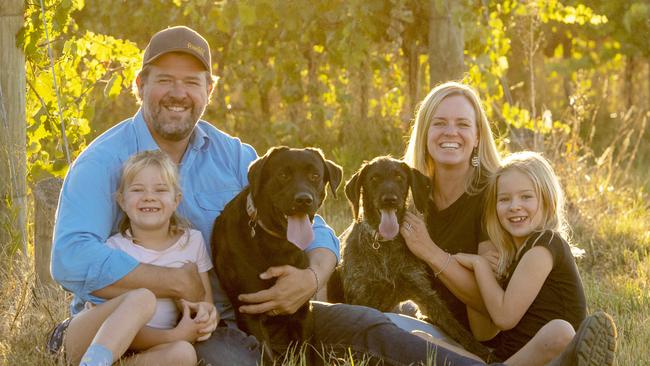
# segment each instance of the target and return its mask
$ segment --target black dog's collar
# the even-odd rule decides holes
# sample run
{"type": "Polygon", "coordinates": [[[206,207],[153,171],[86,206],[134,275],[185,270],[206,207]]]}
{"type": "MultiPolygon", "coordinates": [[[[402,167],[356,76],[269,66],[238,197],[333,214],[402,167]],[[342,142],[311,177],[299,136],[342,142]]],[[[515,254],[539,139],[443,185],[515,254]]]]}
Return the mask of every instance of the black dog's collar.
{"type": "Polygon", "coordinates": [[[274,231],[265,226],[262,221],[257,218],[257,210],[253,202],[252,193],[248,193],[246,200],[246,212],[250,219],[248,223],[251,230],[251,237],[254,237],[256,234],[255,227],[258,225],[265,231],[269,234],[277,238],[281,239],[285,239],[285,236],[281,235],[281,234],[274,231]]]}

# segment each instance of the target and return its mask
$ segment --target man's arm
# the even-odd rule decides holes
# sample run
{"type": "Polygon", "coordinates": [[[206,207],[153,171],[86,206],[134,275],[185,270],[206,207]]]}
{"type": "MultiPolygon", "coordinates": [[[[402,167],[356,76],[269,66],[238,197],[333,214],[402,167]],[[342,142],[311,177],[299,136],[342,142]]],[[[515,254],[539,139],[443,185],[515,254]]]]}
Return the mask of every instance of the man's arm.
{"type": "Polygon", "coordinates": [[[301,270],[291,266],[272,267],[259,276],[264,279],[277,277],[275,285],[268,289],[251,294],[240,294],[240,300],[251,304],[239,307],[241,312],[255,314],[276,310],[281,314],[292,314],[306,302],[315,295],[317,288],[322,288],[328,280],[332,273],[339,257],[339,242],[333,230],[329,228],[321,217],[316,216],[313,227],[315,238],[311,245],[306,249],[310,264],[310,269],[301,270]]]}
{"type": "Polygon", "coordinates": [[[92,293],[93,296],[107,299],[116,297],[130,290],[138,288],[146,288],[152,291],[158,298],[184,298],[192,302],[204,301],[207,296],[195,263],[187,263],[179,268],[162,267],[153,265],[140,263],[136,268],[114,283],[92,293]]]}

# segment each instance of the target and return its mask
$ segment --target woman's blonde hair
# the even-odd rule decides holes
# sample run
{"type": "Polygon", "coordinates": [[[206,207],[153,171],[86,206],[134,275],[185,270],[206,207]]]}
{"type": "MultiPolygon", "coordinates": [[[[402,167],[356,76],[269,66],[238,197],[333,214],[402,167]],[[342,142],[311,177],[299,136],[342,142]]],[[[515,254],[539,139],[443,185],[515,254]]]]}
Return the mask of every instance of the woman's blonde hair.
{"type": "MultiPolygon", "coordinates": [[[[127,186],[132,182],[136,175],[144,169],[152,166],[157,168],[160,172],[162,180],[170,186],[173,190],[175,195],[181,194],[180,180],[177,168],[175,164],[167,154],[159,150],[150,150],[141,152],[131,156],[124,164],[118,188],[114,198],[119,201],[123,197],[123,193],[127,186]]],[[[175,235],[184,231],[190,227],[189,222],[174,211],[170,219],[169,231],[170,235],[175,235]]],[[[130,218],[125,214],[119,225],[119,232],[126,237],[132,237],[129,233],[130,225],[130,218]]]]}
{"type": "Polygon", "coordinates": [[[500,254],[497,270],[499,276],[503,278],[507,273],[509,265],[514,261],[517,249],[511,235],[500,224],[496,208],[499,178],[509,171],[517,171],[527,176],[532,182],[538,202],[540,212],[543,216],[540,226],[535,228],[535,232],[541,232],[547,230],[551,230],[560,234],[564,239],[568,240],[568,227],[565,216],[564,205],[564,195],[558,179],[550,163],[539,153],[528,151],[524,151],[512,154],[503,159],[501,167],[490,177],[486,190],[486,208],[484,216],[487,233],[500,254]]]}
{"type": "Polygon", "coordinates": [[[499,167],[499,156],[488,119],[484,110],[478,93],[468,85],[462,83],[450,81],[439,85],[432,89],[419,105],[417,110],[414,124],[405,154],[404,159],[408,164],[433,179],[435,172],[435,164],[427,149],[427,142],[428,132],[434,113],[440,104],[445,98],[456,95],[462,95],[469,101],[475,111],[478,135],[478,145],[477,152],[481,164],[477,167],[472,166],[468,160],[468,167],[474,171],[468,178],[465,184],[465,191],[471,194],[477,193],[481,190],[486,177],[499,167]]]}

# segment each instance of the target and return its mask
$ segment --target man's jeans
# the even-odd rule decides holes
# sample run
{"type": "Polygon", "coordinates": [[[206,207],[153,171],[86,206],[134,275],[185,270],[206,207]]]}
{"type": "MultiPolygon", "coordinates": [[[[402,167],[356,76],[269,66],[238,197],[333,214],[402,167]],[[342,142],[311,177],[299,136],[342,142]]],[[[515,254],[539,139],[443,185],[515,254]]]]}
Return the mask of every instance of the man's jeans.
{"type": "MultiPolygon", "coordinates": [[[[383,361],[383,365],[397,365],[426,364],[429,356],[432,365],[485,365],[483,363],[458,355],[446,349],[430,344],[421,338],[399,328],[381,312],[371,308],[344,304],[331,304],[319,302],[312,302],[314,317],[314,345],[316,350],[331,349],[344,358],[349,358],[349,351],[360,360],[364,357],[373,359],[371,364],[383,361]]],[[[257,365],[261,358],[261,347],[255,338],[236,329],[219,327],[208,341],[196,343],[198,358],[203,360],[207,365],[257,365]]]]}

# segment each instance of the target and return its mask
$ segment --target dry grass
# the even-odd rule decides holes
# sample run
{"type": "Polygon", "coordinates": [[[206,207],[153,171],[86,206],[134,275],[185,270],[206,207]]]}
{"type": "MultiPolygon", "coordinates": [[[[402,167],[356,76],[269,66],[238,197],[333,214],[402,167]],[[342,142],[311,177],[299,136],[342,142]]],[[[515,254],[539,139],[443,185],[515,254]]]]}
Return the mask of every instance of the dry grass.
{"type": "MultiPolygon", "coordinates": [[[[619,365],[631,365],[650,364],[650,352],[646,351],[650,340],[650,209],[648,193],[640,189],[646,182],[639,178],[631,178],[629,174],[638,149],[638,139],[630,132],[645,128],[645,121],[639,118],[636,123],[622,123],[609,148],[602,154],[596,155],[582,144],[577,136],[555,135],[548,139],[552,146],[547,146],[548,156],[553,162],[565,188],[569,202],[569,217],[573,232],[573,242],[587,253],[578,261],[587,295],[589,313],[601,309],[614,316],[619,332],[619,352],[617,357],[619,365]],[[617,136],[627,136],[628,142],[622,141],[617,136]]],[[[68,295],[59,288],[36,286],[32,256],[10,259],[5,255],[0,255],[0,335],[0,363],[4,365],[63,365],[46,353],[44,347],[49,330],[58,322],[67,316],[68,295]]],[[[343,194],[339,193],[338,199],[329,198],[322,210],[323,216],[338,233],[342,232],[351,220],[351,215],[343,194]]],[[[362,365],[368,362],[349,358],[330,361],[340,365],[362,365]]],[[[305,360],[290,357],[282,363],[288,365],[303,365],[305,360]]],[[[572,129],[577,130],[580,126],[573,125],[572,129]]]]}

